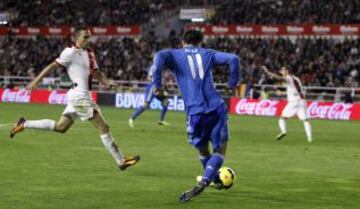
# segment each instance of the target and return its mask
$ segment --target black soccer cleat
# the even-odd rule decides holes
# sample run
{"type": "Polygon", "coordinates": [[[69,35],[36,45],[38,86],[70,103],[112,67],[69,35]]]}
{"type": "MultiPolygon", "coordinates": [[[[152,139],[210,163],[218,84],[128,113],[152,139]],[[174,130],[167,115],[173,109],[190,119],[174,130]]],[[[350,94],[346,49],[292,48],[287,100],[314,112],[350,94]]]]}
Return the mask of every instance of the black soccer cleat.
{"type": "Polygon", "coordinates": [[[128,167],[133,166],[139,162],[140,161],[140,157],[141,156],[137,155],[133,157],[125,157],[125,160],[123,164],[119,166],[119,168],[122,172],[123,171],[128,168],[128,167]]]}
{"type": "Polygon", "coordinates": [[[286,136],[286,133],[279,133],[281,134],[277,135],[276,140],[280,140],[286,136]]]}
{"type": "Polygon", "coordinates": [[[185,192],[180,195],[179,199],[180,203],[184,203],[189,201],[193,199],[193,198],[197,196],[202,192],[203,192],[206,186],[206,185],[200,183],[198,184],[192,189],[185,192]]]}

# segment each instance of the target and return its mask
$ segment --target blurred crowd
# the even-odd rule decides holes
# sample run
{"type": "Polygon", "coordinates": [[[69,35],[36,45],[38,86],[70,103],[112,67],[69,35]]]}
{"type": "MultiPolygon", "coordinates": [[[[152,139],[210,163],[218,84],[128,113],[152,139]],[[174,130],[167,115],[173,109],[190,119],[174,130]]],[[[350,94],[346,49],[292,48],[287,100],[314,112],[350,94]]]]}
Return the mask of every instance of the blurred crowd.
{"type": "MultiPolygon", "coordinates": [[[[137,0],[129,1],[107,0],[86,0],[82,1],[62,0],[44,0],[24,1],[2,0],[0,4],[0,13],[10,14],[9,26],[84,25],[123,25],[142,24],[148,22],[160,13],[185,5],[200,6],[214,8],[215,12],[210,21],[215,24],[267,24],[312,23],[316,24],[331,23],[360,23],[360,5],[359,0],[331,0],[325,1],[303,0],[230,0],[226,1],[204,0],[137,0]]],[[[252,84],[270,84],[275,83],[259,70],[259,66],[264,64],[273,69],[277,69],[284,64],[290,64],[305,85],[337,87],[337,86],[358,87],[360,82],[360,40],[312,39],[308,38],[293,40],[282,38],[254,39],[246,38],[212,38],[206,40],[203,46],[238,54],[242,59],[241,64],[244,82],[252,84]]],[[[172,47],[180,47],[180,35],[172,31],[168,38],[161,39],[155,36],[153,32],[141,37],[98,37],[93,40],[92,47],[96,53],[98,62],[102,70],[110,77],[117,80],[132,80],[145,81],[147,76],[146,69],[150,66],[154,53],[160,49],[172,47]]],[[[30,37],[18,37],[10,35],[6,37],[0,37],[0,75],[28,76],[33,77],[47,64],[54,60],[70,42],[67,38],[38,36],[30,37]]],[[[228,78],[228,71],[220,67],[214,70],[214,78],[216,82],[225,83],[228,78]]],[[[65,69],[59,69],[50,76],[66,77],[65,69]]]]}
{"type": "Polygon", "coordinates": [[[171,1],[157,0],[134,0],[130,1],[118,0],[84,0],[80,1],[66,0],[42,0],[24,1],[2,0],[0,2],[0,11],[11,13],[11,20],[8,25],[15,26],[43,26],[66,25],[70,25],[74,26],[79,25],[91,25],[95,26],[118,25],[138,25],[147,22],[152,18],[161,12],[174,8],[175,4],[171,1]]]}
{"type": "MultiPolygon", "coordinates": [[[[244,72],[244,79],[253,84],[273,84],[275,81],[265,76],[259,69],[260,65],[265,65],[274,70],[279,70],[282,65],[290,65],[296,76],[300,77],[304,85],[313,86],[319,86],[336,87],[340,86],[351,87],[359,87],[360,83],[360,39],[348,40],[341,41],[334,39],[301,39],[293,40],[281,38],[277,39],[254,39],[214,38],[207,40],[206,45],[208,47],[235,53],[239,55],[242,60],[241,65],[244,72]]],[[[221,81],[226,80],[226,75],[222,75],[221,81]]]]}
{"type": "Polygon", "coordinates": [[[81,24],[98,26],[101,25],[131,25],[135,24],[139,25],[150,21],[162,12],[184,6],[200,6],[214,9],[214,16],[210,18],[210,22],[216,24],[273,24],[306,23],[322,24],[325,23],[360,23],[360,7],[359,0],[268,0],[226,0],[222,1],[210,0],[134,0],[130,1],[120,0],[84,0],[80,1],[66,0],[42,0],[24,1],[2,0],[0,3],[0,12],[5,12],[11,15],[9,25],[14,26],[34,26],[57,25],[71,25],[75,26],[81,24]]]}
{"type": "MultiPolygon", "coordinates": [[[[275,82],[263,74],[258,68],[264,64],[275,71],[285,64],[290,65],[293,69],[296,75],[300,77],[304,85],[336,87],[340,86],[353,87],[358,87],[360,83],[360,39],[340,41],[333,39],[301,39],[293,40],[281,38],[277,39],[223,38],[207,38],[203,46],[234,53],[241,57],[241,65],[244,81],[253,84],[271,84],[275,82]]],[[[117,80],[130,80],[145,81],[147,76],[147,69],[151,64],[155,52],[160,49],[172,47],[180,47],[179,37],[173,33],[169,38],[161,40],[151,33],[141,38],[118,37],[106,38],[98,38],[92,42],[92,47],[95,51],[97,59],[102,71],[108,76],[117,80]]],[[[65,39],[57,38],[36,37],[30,38],[18,38],[9,36],[0,41],[0,75],[35,76],[47,64],[54,60],[68,44],[65,39]]],[[[229,73],[223,66],[214,70],[214,78],[216,82],[223,83],[227,82],[229,73]]],[[[66,75],[65,69],[59,69],[51,75],[57,77],[66,75]]]]}
{"type": "Polygon", "coordinates": [[[360,4],[358,0],[232,0],[228,1],[220,1],[215,8],[215,15],[212,19],[212,23],[217,24],[290,24],[299,23],[304,24],[308,23],[312,24],[341,23],[360,23],[360,4]]]}

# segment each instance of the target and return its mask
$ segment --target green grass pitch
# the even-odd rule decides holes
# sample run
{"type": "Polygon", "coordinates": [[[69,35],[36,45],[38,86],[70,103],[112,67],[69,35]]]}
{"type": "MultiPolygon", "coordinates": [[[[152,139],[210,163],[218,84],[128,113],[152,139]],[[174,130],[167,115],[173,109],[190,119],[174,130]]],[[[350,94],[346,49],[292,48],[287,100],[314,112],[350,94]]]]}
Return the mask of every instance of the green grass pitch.
{"type": "Polygon", "coordinates": [[[110,156],[103,147],[97,132],[90,123],[77,121],[67,134],[28,130],[19,134],[13,139],[9,140],[9,123],[13,123],[20,115],[30,119],[39,119],[44,118],[57,119],[63,110],[64,106],[36,105],[0,103],[0,209],[153,209],[191,208],[202,209],[214,208],[229,209],[252,209],[256,208],[277,209],[323,209],[360,208],[360,122],[329,121],[319,120],[312,121],[314,136],[314,143],[309,145],[306,140],[302,125],[296,118],[288,121],[288,136],[282,141],[274,141],[278,131],[276,118],[237,116],[230,116],[230,138],[225,164],[235,170],[237,177],[235,184],[230,190],[217,191],[210,188],[192,201],[181,205],[177,199],[179,194],[195,185],[195,177],[203,172],[196,150],[188,144],[185,129],[185,115],[181,112],[168,112],[167,121],[171,123],[170,127],[157,126],[159,111],[147,111],[138,118],[135,129],[130,129],[126,123],[133,110],[123,110],[110,107],[102,107],[102,112],[109,123],[113,134],[123,152],[127,154],[139,154],[143,157],[139,164],[122,173],[115,166],[110,156]]]}

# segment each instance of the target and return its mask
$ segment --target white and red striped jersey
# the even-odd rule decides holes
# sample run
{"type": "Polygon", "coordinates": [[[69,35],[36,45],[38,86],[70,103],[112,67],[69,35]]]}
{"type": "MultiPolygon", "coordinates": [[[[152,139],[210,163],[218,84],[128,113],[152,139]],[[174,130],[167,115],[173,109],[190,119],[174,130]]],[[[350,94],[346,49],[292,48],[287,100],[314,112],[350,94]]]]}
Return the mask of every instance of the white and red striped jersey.
{"type": "Polygon", "coordinates": [[[94,70],[98,69],[98,65],[96,61],[94,51],[87,49],[83,49],[72,46],[73,47],[68,47],[64,49],[59,57],[55,61],[60,65],[66,68],[70,79],[74,83],[76,83],[76,89],[82,91],[87,91],[91,90],[92,75],[94,70]]]}
{"type": "Polygon", "coordinates": [[[300,80],[298,77],[291,75],[287,75],[286,78],[287,97],[288,102],[295,101],[299,100],[304,99],[304,94],[302,85],[300,80]]]}

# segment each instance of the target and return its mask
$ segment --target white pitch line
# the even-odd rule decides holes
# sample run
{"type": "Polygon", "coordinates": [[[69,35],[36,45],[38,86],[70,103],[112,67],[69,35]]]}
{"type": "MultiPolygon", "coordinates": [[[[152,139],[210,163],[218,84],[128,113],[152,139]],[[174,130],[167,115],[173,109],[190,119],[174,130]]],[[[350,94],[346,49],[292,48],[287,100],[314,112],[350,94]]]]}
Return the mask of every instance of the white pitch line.
{"type": "Polygon", "coordinates": [[[13,125],[13,123],[9,123],[7,124],[0,124],[0,128],[8,127],[12,125],[13,125]]]}

